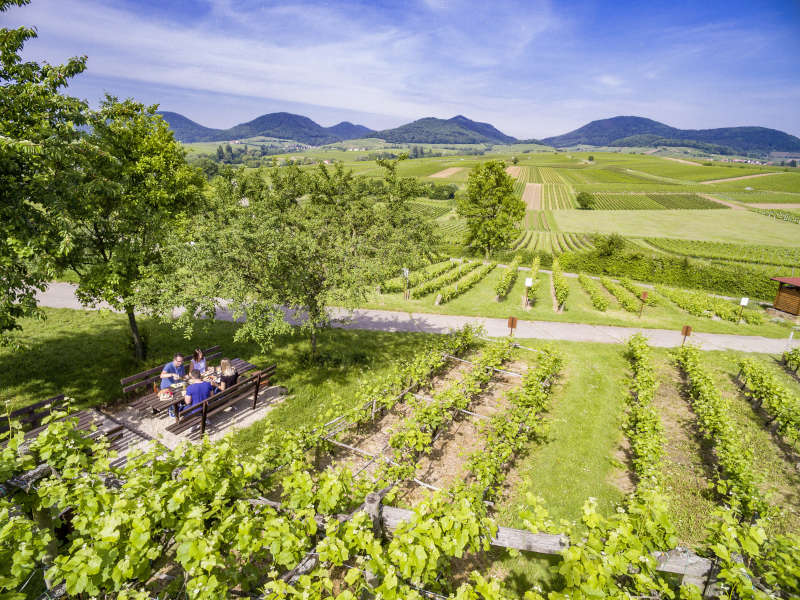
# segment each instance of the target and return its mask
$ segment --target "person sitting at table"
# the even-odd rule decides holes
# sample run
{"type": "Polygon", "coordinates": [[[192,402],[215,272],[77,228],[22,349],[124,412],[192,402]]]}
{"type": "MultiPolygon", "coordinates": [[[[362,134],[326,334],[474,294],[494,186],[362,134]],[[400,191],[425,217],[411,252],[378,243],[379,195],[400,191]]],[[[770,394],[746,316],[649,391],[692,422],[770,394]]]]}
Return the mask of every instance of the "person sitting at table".
{"type": "Polygon", "coordinates": [[[201,374],[205,372],[207,368],[206,358],[202,349],[197,347],[193,352],[192,358],[190,362],[190,370],[198,370],[201,374]]]}
{"type": "Polygon", "coordinates": [[[161,379],[160,385],[160,389],[165,389],[170,387],[174,383],[176,383],[185,376],[184,356],[177,352],[174,356],[173,360],[165,365],[160,375],[161,379]]]}
{"type": "Polygon", "coordinates": [[[203,380],[200,370],[193,369],[190,373],[189,380],[189,384],[185,391],[185,405],[180,410],[184,410],[189,407],[203,402],[214,393],[214,389],[211,383],[203,380]]]}
{"type": "Polygon", "coordinates": [[[237,370],[232,365],[230,360],[226,358],[222,358],[220,365],[220,378],[219,389],[224,390],[236,384],[238,380],[239,374],[237,370]]]}

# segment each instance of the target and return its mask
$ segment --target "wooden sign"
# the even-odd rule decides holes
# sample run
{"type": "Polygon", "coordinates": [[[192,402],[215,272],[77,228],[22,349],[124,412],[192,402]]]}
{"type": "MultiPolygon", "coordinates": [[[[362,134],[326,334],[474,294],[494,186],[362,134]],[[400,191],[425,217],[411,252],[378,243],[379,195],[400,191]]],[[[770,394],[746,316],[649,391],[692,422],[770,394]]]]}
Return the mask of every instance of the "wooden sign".
{"type": "Polygon", "coordinates": [[[684,325],[682,329],[681,334],[685,337],[687,337],[691,335],[692,331],[692,327],[687,325],[684,325]]]}
{"type": "Polygon", "coordinates": [[[642,291],[641,295],[641,299],[643,302],[647,300],[648,296],[648,291],[642,291]]]}
{"type": "Polygon", "coordinates": [[[510,330],[510,335],[513,335],[514,329],[516,329],[517,325],[517,319],[516,317],[510,316],[508,319],[508,326],[510,330]]]}

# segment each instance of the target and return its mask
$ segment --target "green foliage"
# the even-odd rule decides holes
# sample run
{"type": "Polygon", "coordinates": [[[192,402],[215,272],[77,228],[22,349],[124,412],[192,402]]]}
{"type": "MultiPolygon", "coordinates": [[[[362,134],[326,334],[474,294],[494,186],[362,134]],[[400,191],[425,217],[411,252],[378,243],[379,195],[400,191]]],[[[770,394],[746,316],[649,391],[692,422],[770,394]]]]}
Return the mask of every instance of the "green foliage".
{"type": "Polygon", "coordinates": [[[534,256],[531,266],[530,277],[532,280],[533,285],[527,289],[528,300],[531,302],[535,301],[538,292],[539,280],[538,276],[541,262],[539,254],[534,256]]]}
{"type": "Polygon", "coordinates": [[[522,261],[522,257],[517,255],[497,282],[495,289],[498,298],[502,298],[506,297],[512,288],[519,274],[519,267],[522,261]]]}
{"type": "Polygon", "coordinates": [[[602,277],[601,281],[604,287],[615,297],[625,311],[633,313],[640,311],[640,301],[636,298],[622,286],[606,277],[602,277]]]}
{"type": "Polygon", "coordinates": [[[782,384],[778,380],[763,364],[757,362],[753,359],[741,359],[739,363],[739,379],[750,391],[749,396],[757,402],[757,407],[763,410],[770,417],[770,423],[774,423],[777,430],[796,450],[800,451],[800,399],[782,384]]]}
{"type": "Polygon", "coordinates": [[[563,309],[569,294],[569,288],[558,258],[554,258],[552,266],[552,281],[556,299],[559,309],[563,309]]]}
{"type": "Polygon", "coordinates": [[[626,244],[624,237],[615,233],[605,235],[597,235],[593,241],[597,249],[597,255],[604,257],[612,257],[618,255],[624,250],[626,244]]]}
{"type": "Polygon", "coordinates": [[[415,216],[409,202],[418,192],[414,179],[397,177],[397,163],[380,163],[386,170],[386,186],[381,186],[379,199],[364,178],[354,176],[337,164],[332,170],[320,165],[312,171],[302,171],[295,167],[247,172],[240,170],[214,179],[205,210],[164,242],[167,268],[151,269],[139,295],[140,304],[149,307],[170,321],[174,305],[187,307],[178,324],[191,328],[197,315],[215,315],[218,298],[229,299],[228,307],[236,317],[248,315],[237,335],[239,339],[251,339],[267,349],[275,335],[293,330],[285,310],[301,312],[300,329],[311,336],[312,351],[317,332],[329,326],[328,307],[333,305],[354,308],[372,294],[377,284],[396,274],[405,265],[422,263],[431,253],[437,240],[429,221],[415,216]]]}
{"type": "Polygon", "coordinates": [[[508,246],[516,235],[516,225],[525,215],[525,205],[513,192],[514,181],[505,171],[505,163],[498,161],[488,161],[473,168],[469,175],[466,192],[459,200],[458,213],[467,219],[468,232],[466,243],[469,247],[482,252],[488,257],[494,250],[508,246]]]}
{"type": "Polygon", "coordinates": [[[665,251],[697,258],[766,264],[782,266],[794,266],[800,263],[800,251],[796,248],[790,248],[778,246],[756,246],[740,244],[694,240],[681,240],[666,238],[647,238],[648,244],[665,251]]]}
{"type": "Polygon", "coordinates": [[[445,273],[459,267],[459,262],[448,260],[427,266],[423,269],[411,272],[407,280],[403,275],[391,279],[381,284],[381,293],[393,293],[416,287],[427,281],[434,279],[445,273]]]}
{"type": "Polygon", "coordinates": [[[595,203],[593,195],[588,192],[582,191],[577,194],[576,199],[579,208],[586,210],[594,208],[595,203]]]}
{"type": "MultiPolygon", "coordinates": [[[[63,251],[62,241],[66,229],[54,209],[54,203],[64,194],[70,194],[78,157],[88,148],[80,140],[78,126],[84,124],[87,105],[82,101],[62,93],[71,79],[85,69],[86,57],[71,58],[62,66],[23,60],[23,48],[28,41],[37,37],[36,29],[25,27],[11,29],[3,27],[0,31],[0,176],[0,314],[0,338],[17,327],[17,319],[36,314],[36,292],[43,289],[53,274],[52,258],[63,251]]],[[[0,0],[0,14],[13,6],[22,6],[28,2],[0,0]]]]}
{"type": "Polygon", "coordinates": [[[437,277],[424,281],[412,289],[411,294],[412,298],[420,298],[434,292],[438,291],[449,284],[460,279],[464,276],[480,266],[479,262],[465,262],[455,264],[457,268],[448,270],[437,277]]]}
{"type": "Polygon", "coordinates": [[[790,369],[796,372],[800,367],[800,347],[794,349],[783,354],[782,359],[785,365],[790,369]]]}
{"type": "Polygon", "coordinates": [[[589,294],[593,307],[598,310],[604,312],[608,309],[609,303],[608,299],[603,293],[601,289],[595,281],[583,273],[580,273],[578,277],[579,282],[586,292],[589,294]]]}
{"type": "Polygon", "coordinates": [[[465,276],[454,283],[441,289],[440,294],[441,298],[440,303],[445,303],[465,293],[486,277],[496,266],[496,263],[482,264],[465,276]]]}
{"type": "Polygon", "coordinates": [[[676,361],[687,377],[689,394],[694,412],[697,416],[701,434],[714,448],[718,466],[716,492],[745,517],[767,514],[769,507],[758,487],[759,479],[753,468],[753,451],[748,437],[736,428],[728,413],[728,403],[719,392],[709,371],[703,367],[699,350],[691,346],[683,346],[675,352],[676,361]]]}

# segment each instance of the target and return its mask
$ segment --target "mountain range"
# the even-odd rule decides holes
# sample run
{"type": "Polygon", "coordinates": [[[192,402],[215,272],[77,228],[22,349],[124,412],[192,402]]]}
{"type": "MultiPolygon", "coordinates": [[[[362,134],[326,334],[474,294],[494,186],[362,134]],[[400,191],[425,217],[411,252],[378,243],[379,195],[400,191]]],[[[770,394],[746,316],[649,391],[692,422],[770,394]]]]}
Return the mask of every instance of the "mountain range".
{"type": "MultiPolygon", "coordinates": [[[[345,121],[331,127],[323,127],[307,117],[283,112],[266,114],[228,129],[214,129],[205,127],[175,112],[160,112],[180,142],[226,141],[261,136],[292,140],[311,145],[319,146],[349,139],[372,137],[395,143],[492,144],[508,144],[521,142],[515,138],[505,134],[490,124],[473,121],[461,115],[448,119],[426,117],[392,129],[377,131],[345,121]]],[[[620,116],[593,121],[569,133],[542,139],[539,143],[558,148],[580,145],[601,146],[691,146],[722,154],[749,153],[767,153],[773,151],[800,152],[800,139],[784,132],[762,127],[735,127],[694,130],[681,130],[650,119],[633,116],[620,116]]],[[[523,140],[530,144],[537,140],[523,140]]]]}

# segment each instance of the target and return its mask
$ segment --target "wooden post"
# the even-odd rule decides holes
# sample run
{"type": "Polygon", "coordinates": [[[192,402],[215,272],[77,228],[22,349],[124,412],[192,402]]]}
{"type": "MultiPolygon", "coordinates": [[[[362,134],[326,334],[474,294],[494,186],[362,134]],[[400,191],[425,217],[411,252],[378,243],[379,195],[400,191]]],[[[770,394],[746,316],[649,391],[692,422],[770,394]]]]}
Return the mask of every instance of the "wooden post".
{"type": "Polygon", "coordinates": [[[255,410],[259,391],[260,391],[260,386],[262,374],[263,373],[259,372],[256,377],[257,377],[256,382],[252,405],[252,409],[255,410]]]}
{"type": "Polygon", "coordinates": [[[204,401],[203,404],[202,408],[201,427],[201,436],[204,435],[206,426],[207,411],[207,407],[208,405],[207,401],[204,401]]]}
{"type": "Polygon", "coordinates": [[[510,316],[508,319],[508,326],[510,331],[509,335],[513,337],[514,331],[514,330],[517,326],[517,319],[516,317],[510,316]]]}
{"type": "Polygon", "coordinates": [[[639,318],[641,318],[643,314],[643,312],[644,306],[648,297],[648,292],[646,291],[642,291],[641,296],[641,302],[640,313],[639,318]]]}
{"type": "Polygon", "coordinates": [[[687,325],[684,325],[682,329],[681,333],[683,336],[682,346],[685,344],[686,338],[690,336],[692,332],[692,327],[687,325]]]}

